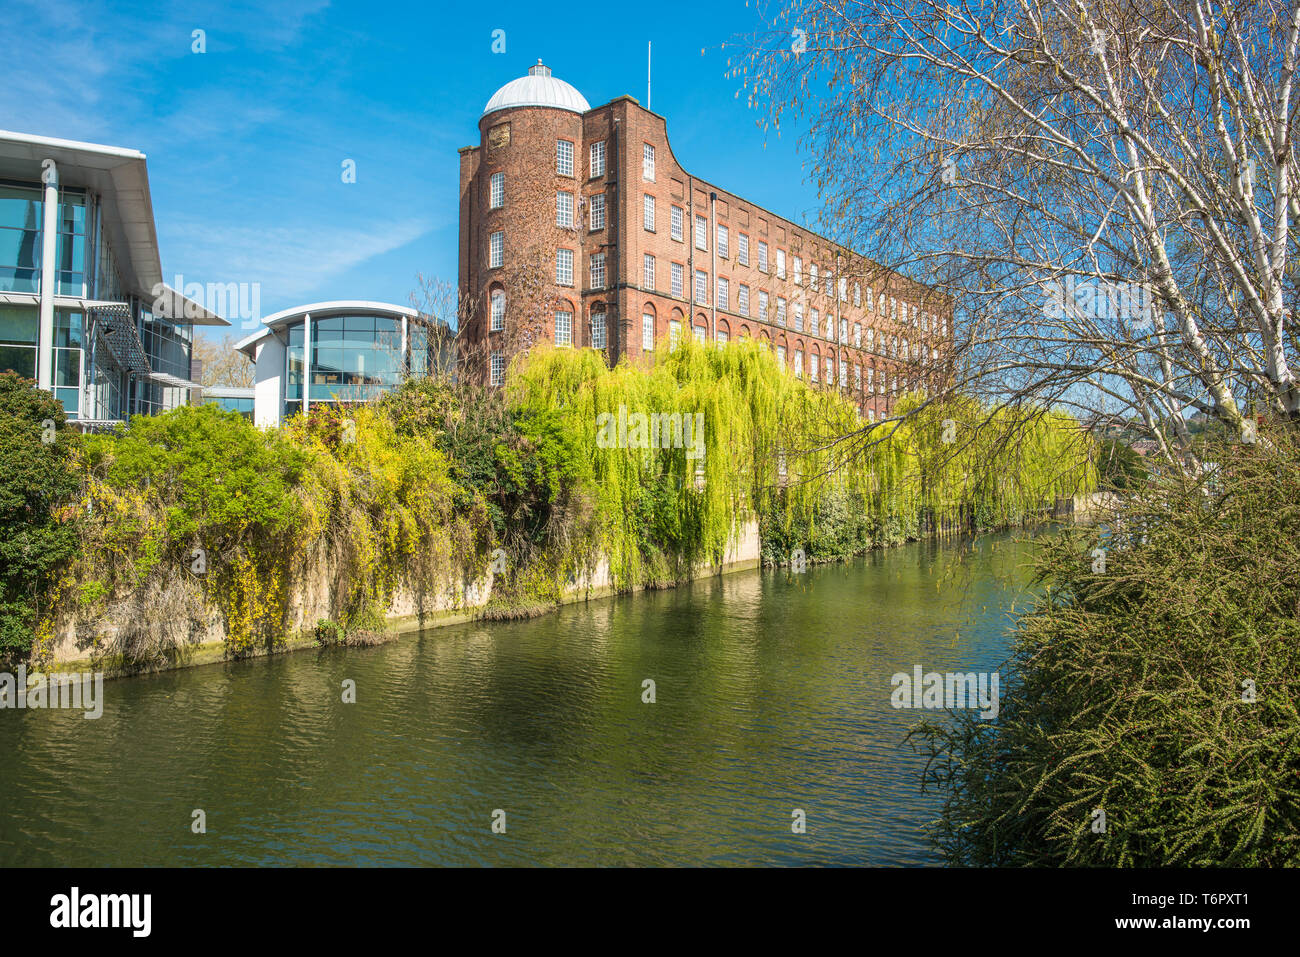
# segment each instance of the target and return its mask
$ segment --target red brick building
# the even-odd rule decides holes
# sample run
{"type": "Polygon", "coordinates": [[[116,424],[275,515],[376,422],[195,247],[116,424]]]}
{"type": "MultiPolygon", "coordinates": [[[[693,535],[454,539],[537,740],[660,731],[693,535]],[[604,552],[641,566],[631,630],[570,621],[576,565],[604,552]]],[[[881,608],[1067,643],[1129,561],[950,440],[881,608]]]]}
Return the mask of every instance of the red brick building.
{"type": "Polygon", "coordinates": [[[561,345],[603,348],[610,362],[649,359],[687,335],[718,342],[753,336],[772,350],[787,370],[808,382],[841,389],[872,419],[889,411],[895,397],[911,388],[933,388],[947,366],[950,310],[936,293],[686,171],[671,152],[664,119],[625,95],[596,108],[539,62],[526,76],[510,82],[491,98],[479,123],[479,145],[461,149],[459,284],[465,341],[487,353],[487,374],[500,381],[521,324],[561,345]]]}

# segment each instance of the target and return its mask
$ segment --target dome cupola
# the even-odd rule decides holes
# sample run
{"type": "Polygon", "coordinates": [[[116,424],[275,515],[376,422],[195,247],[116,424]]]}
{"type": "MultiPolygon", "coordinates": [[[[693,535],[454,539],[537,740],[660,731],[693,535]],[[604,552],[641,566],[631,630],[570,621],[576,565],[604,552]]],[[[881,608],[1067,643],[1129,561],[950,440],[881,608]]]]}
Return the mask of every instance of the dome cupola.
{"type": "Polygon", "coordinates": [[[532,106],[556,108],[581,114],[591,110],[588,101],[571,85],[552,76],[552,71],[539,60],[536,65],[529,68],[528,75],[510,81],[495,92],[486,105],[482,115],[509,108],[532,106]]]}

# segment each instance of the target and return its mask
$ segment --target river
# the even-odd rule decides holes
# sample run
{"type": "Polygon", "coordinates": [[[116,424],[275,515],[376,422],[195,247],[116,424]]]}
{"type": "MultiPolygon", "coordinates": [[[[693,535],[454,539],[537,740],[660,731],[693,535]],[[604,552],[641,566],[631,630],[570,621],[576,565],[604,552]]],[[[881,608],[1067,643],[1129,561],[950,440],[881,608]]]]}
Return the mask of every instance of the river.
{"type": "Polygon", "coordinates": [[[993,535],[968,546],[916,543],[793,576],[786,570],[741,572],[669,590],[572,605],[531,621],[439,627],[372,648],[308,651],[105,682],[102,718],[55,710],[0,710],[0,865],[937,865],[924,837],[941,799],[918,788],[922,759],[902,739],[924,712],[892,708],[890,677],[898,671],[993,671],[1006,659],[1006,617],[1023,592],[1029,546],[993,535]],[[796,808],[806,817],[806,833],[791,831],[796,808]],[[355,682],[356,703],[342,702],[346,681],[355,682]],[[195,811],[203,811],[206,833],[193,833],[195,811]],[[654,681],[654,703],[644,701],[646,679],[654,681]]]}

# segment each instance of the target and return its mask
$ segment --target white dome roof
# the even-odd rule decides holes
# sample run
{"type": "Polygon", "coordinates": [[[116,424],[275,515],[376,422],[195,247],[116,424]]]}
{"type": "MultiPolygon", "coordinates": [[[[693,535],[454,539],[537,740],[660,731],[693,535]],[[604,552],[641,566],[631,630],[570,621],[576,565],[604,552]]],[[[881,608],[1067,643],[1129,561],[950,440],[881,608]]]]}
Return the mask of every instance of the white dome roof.
{"type": "Polygon", "coordinates": [[[550,69],[539,62],[529,69],[528,75],[508,82],[493,94],[483,111],[484,115],[502,109],[527,106],[538,106],[562,109],[582,114],[590,110],[589,102],[571,85],[552,76],[550,69]]]}

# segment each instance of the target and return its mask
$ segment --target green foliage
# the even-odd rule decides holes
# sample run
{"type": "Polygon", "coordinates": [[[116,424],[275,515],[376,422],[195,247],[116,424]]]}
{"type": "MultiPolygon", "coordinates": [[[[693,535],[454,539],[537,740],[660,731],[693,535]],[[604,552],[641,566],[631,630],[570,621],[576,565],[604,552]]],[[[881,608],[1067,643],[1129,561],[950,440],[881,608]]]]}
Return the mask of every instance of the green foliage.
{"type": "Polygon", "coordinates": [[[1098,456],[1099,486],[1104,489],[1126,491],[1138,489],[1148,478],[1148,471],[1140,455],[1125,443],[1109,439],[1099,443],[1098,456]]]}
{"type": "MultiPolygon", "coordinates": [[[[232,657],[282,640],[290,626],[290,598],[326,570],[331,615],[349,644],[381,630],[384,611],[403,586],[422,609],[451,582],[479,579],[492,549],[504,549],[506,570],[494,576],[490,617],[529,615],[554,605],[575,582],[591,580],[601,556],[608,556],[613,587],[662,586],[688,577],[699,564],[719,564],[745,522],[760,516],[766,543],[802,543],[813,560],[829,560],[918,534],[944,483],[925,473],[929,426],[870,426],[835,390],[811,389],[785,372],[753,341],[708,349],[689,339],[648,368],[625,364],[611,370],[597,351],[540,347],[512,370],[506,390],[442,378],[411,380],[367,406],[315,405],[277,430],[263,431],[212,404],[134,420],[119,434],[86,441],[87,485],[79,554],[65,574],[73,612],[84,616],[130,595],[182,594],[221,611],[232,657]],[[652,448],[610,447],[599,427],[603,417],[616,423],[621,412],[676,414],[679,431],[652,448]],[[206,573],[190,568],[195,548],[207,552],[206,573]]],[[[1013,521],[1049,493],[1086,480],[1080,472],[1060,481],[1028,473],[1035,456],[1064,453],[1073,422],[1046,417],[1025,426],[1037,444],[1027,457],[979,447],[973,454],[1004,469],[999,483],[976,484],[968,462],[960,501],[988,521],[1013,521]]],[[[170,614],[207,614],[193,606],[170,614]]]]}
{"type": "Polygon", "coordinates": [[[63,407],[50,393],[39,390],[34,382],[5,371],[0,374],[0,656],[29,652],[51,598],[56,571],[71,555],[78,544],[71,506],[81,486],[74,464],[78,437],[67,426],[63,407]]]}
{"type": "Polygon", "coordinates": [[[1202,451],[1205,468],[1197,480],[1162,475],[1122,503],[1103,527],[1047,538],[1038,571],[1042,600],[1017,625],[1011,682],[996,723],[961,716],[951,725],[926,725],[921,731],[932,752],[930,780],[949,793],[935,839],[950,863],[977,865],[1274,866],[1300,863],[1300,447],[1291,432],[1262,436],[1256,446],[1211,438],[1202,451]],[[1106,833],[1093,832],[1094,809],[1105,811],[1106,833]],[[1106,549],[1105,569],[1093,570],[1097,548],[1106,549]]]}

